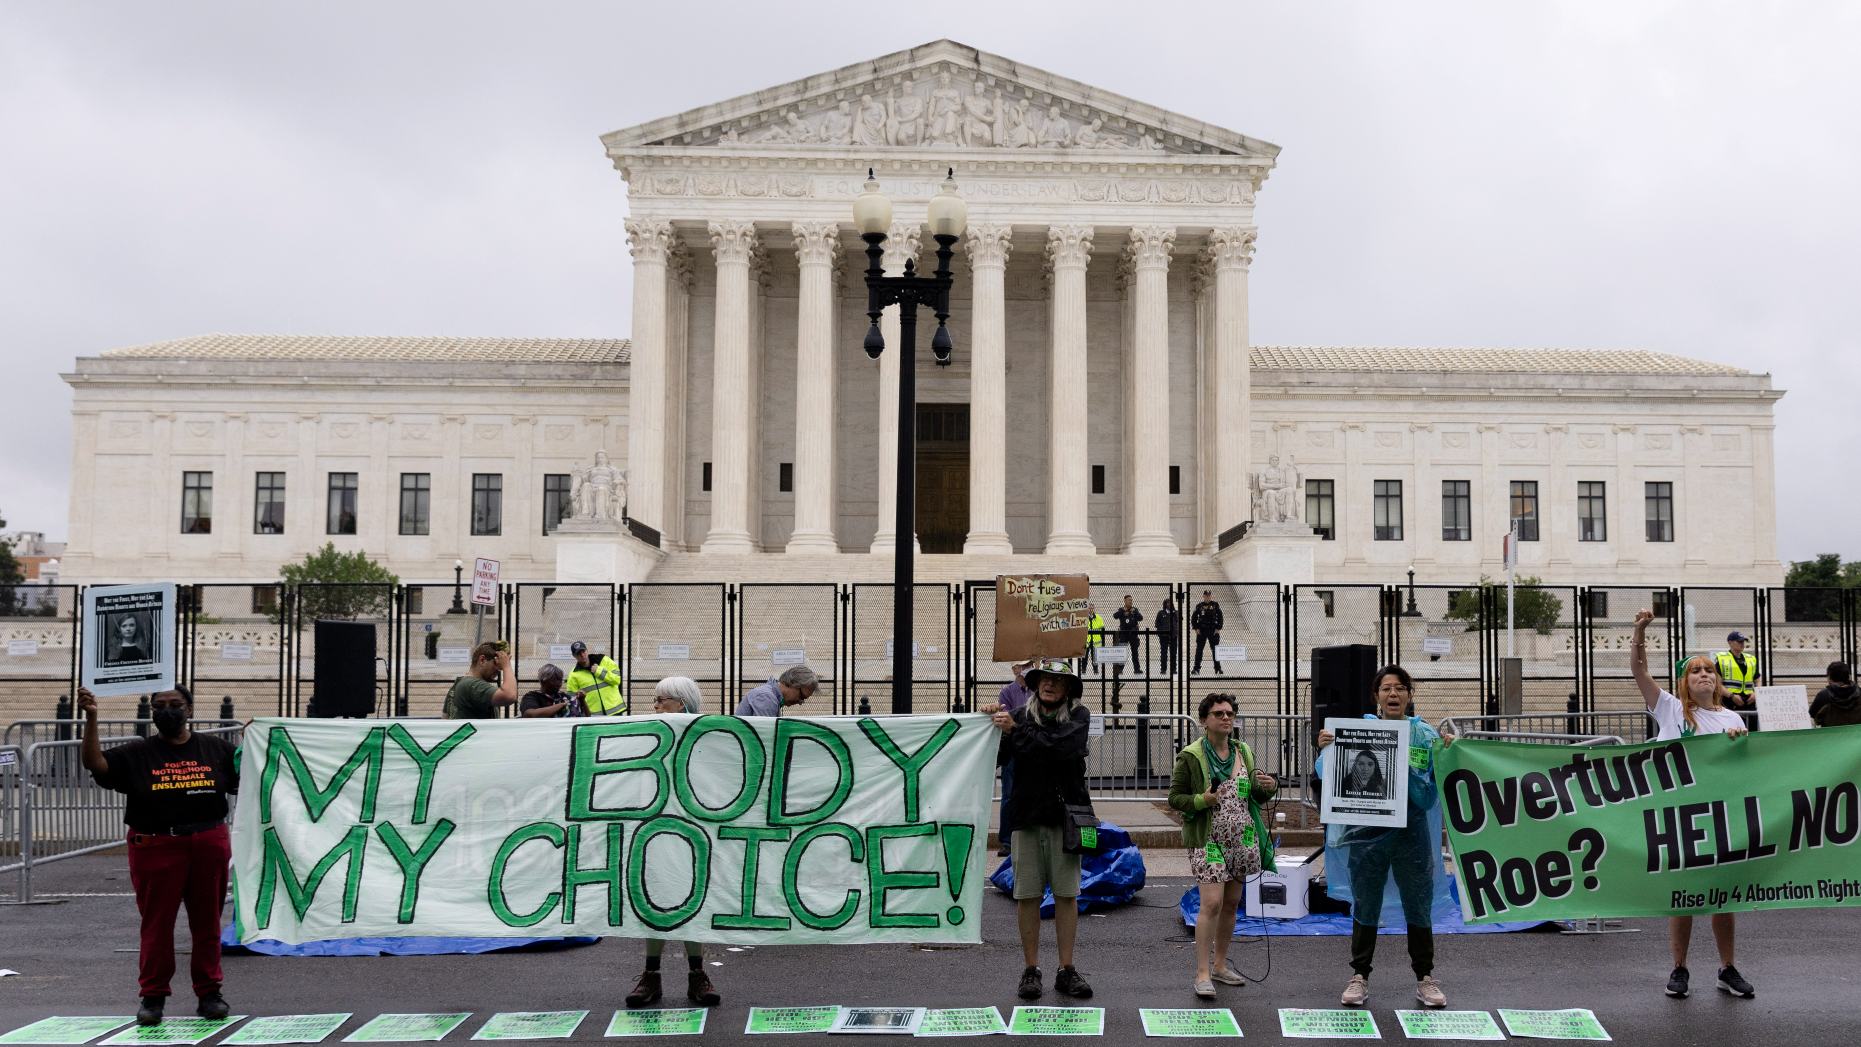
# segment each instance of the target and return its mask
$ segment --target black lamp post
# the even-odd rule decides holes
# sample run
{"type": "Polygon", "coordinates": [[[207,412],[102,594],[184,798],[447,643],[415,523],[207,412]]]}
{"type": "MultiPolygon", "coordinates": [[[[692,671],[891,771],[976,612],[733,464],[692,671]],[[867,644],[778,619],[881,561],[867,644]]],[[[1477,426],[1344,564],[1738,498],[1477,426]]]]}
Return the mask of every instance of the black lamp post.
{"type": "Polygon", "coordinates": [[[864,190],[854,202],[855,226],[866,244],[869,329],[863,344],[867,355],[876,360],[886,349],[878,321],[886,306],[900,306],[900,328],[897,438],[894,605],[892,639],[892,713],[903,714],[912,711],[915,499],[915,369],[917,306],[928,306],[939,320],[931,349],[938,365],[948,366],[953,345],[947,329],[952,251],[966,224],[966,207],[956,192],[952,168],[928,207],[928,220],[937,248],[937,268],[929,278],[917,274],[914,261],[907,262],[902,276],[888,277],[883,272],[882,256],[893,210],[870,169],[864,190]]]}
{"type": "Polygon", "coordinates": [[[1407,605],[1401,616],[1406,617],[1421,617],[1422,615],[1417,605],[1415,591],[1415,570],[1412,565],[1407,571],[1408,586],[1407,590],[1407,605]]]}
{"type": "Polygon", "coordinates": [[[451,614],[463,614],[467,612],[462,600],[462,560],[455,559],[455,583],[452,604],[447,613],[451,614]]]}

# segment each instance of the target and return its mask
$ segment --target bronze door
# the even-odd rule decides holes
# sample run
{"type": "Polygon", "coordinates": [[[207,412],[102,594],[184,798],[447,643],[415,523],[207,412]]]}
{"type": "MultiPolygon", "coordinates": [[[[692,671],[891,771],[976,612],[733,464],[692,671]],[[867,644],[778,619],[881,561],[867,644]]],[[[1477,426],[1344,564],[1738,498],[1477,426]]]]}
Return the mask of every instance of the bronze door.
{"type": "Polygon", "coordinates": [[[919,404],[918,409],[916,473],[916,525],[920,548],[924,553],[961,553],[969,525],[969,491],[968,404],[919,404]]]}

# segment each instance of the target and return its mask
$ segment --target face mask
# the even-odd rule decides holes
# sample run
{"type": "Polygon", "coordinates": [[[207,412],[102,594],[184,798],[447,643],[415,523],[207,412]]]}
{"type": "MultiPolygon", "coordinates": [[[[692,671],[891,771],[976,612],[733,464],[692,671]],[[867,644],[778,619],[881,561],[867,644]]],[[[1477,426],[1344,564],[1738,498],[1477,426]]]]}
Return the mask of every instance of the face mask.
{"type": "Polygon", "coordinates": [[[152,720],[157,730],[162,736],[171,738],[180,734],[186,727],[188,718],[185,710],[181,708],[163,707],[153,711],[152,720]]]}

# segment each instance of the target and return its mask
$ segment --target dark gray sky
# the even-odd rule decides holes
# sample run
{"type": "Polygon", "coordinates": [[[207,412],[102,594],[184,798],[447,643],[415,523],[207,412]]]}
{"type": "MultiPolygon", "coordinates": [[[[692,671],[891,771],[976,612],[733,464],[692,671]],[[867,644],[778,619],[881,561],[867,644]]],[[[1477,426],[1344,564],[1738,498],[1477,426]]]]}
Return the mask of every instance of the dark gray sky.
{"type": "Polygon", "coordinates": [[[95,2],[8,0],[0,23],[0,364],[9,382],[0,428],[0,510],[14,527],[66,532],[70,394],[56,376],[77,357],[124,345],[209,332],[625,336],[629,319],[624,184],[602,156],[598,134],[945,36],[1283,146],[1279,165],[1262,192],[1251,296],[1256,344],[1649,348],[1735,364],[1775,376],[1780,553],[1790,559],[1830,550],[1861,558],[1861,504],[1853,469],[1861,444],[1861,291],[1857,279],[1861,6],[1841,3],[1215,3],[665,4],[95,2]]]}

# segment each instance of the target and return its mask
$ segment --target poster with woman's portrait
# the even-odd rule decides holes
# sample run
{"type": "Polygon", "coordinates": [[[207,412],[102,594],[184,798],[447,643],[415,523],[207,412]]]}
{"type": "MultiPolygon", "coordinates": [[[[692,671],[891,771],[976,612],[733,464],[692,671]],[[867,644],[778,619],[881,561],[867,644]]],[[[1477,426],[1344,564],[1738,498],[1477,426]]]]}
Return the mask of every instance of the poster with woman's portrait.
{"type": "Polygon", "coordinates": [[[1335,738],[1326,756],[1321,784],[1321,818],[1327,824],[1405,827],[1408,813],[1409,723],[1405,720],[1377,720],[1328,718],[1324,726],[1335,738]]]}
{"type": "Polygon", "coordinates": [[[174,629],[177,588],[173,583],[91,587],[85,591],[83,608],[84,644],[81,683],[99,697],[155,693],[172,688],[175,680],[175,644],[174,629]]]}

